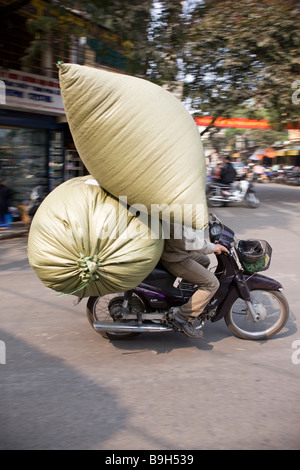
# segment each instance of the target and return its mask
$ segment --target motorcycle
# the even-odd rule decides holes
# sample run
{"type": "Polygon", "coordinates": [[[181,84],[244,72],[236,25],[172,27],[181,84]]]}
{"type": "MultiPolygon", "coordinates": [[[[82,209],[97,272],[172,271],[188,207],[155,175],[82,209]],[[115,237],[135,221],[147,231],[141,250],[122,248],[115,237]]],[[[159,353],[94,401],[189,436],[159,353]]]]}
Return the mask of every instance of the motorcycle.
{"type": "Polygon", "coordinates": [[[251,208],[256,208],[259,206],[260,202],[258,198],[255,193],[253,183],[245,179],[241,179],[236,186],[226,185],[221,184],[214,182],[210,184],[207,190],[207,196],[208,204],[212,207],[218,207],[225,206],[229,203],[240,203],[245,200],[247,205],[251,208]]]}
{"type": "MultiPolygon", "coordinates": [[[[216,256],[218,263],[214,273],[220,282],[220,287],[206,308],[195,320],[194,328],[202,328],[207,321],[216,322],[224,318],[228,328],[237,337],[248,340],[263,340],[271,337],[278,333],[284,326],[289,316],[289,305],[282,291],[282,285],[274,279],[258,274],[258,271],[265,271],[270,265],[272,249],[265,240],[237,240],[233,231],[224,225],[214,214],[210,214],[209,227],[209,236],[212,243],[216,242],[223,245],[229,250],[228,254],[224,252],[216,256]]],[[[159,264],[140,285],[133,289],[124,293],[110,294],[100,297],[89,297],[86,309],[88,319],[94,330],[105,338],[115,340],[133,337],[144,332],[152,333],[182,331],[174,319],[174,309],[186,303],[196,290],[198,286],[175,277],[159,264]]]]}

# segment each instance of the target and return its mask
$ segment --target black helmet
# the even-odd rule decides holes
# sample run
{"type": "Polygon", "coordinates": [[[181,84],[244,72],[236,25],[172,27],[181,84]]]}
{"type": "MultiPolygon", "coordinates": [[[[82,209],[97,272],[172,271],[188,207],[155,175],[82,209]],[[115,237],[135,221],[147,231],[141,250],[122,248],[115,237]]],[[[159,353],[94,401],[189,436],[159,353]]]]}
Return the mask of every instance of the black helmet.
{"type": "Polygon", "coordinates": [[[265,270],[269,267],[271,259],[272,249],[270,245],[264,240],[240,240],[238,244],[237,251],[239,259],[242,265],[247,272],[252,273],[265,270]]]}

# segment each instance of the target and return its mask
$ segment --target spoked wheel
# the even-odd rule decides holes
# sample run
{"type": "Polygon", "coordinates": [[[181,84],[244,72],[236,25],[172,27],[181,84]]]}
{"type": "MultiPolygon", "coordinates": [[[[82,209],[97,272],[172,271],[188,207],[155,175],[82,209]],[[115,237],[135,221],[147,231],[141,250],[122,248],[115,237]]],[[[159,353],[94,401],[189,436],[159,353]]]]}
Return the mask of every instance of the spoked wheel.
{"type": "Polygon", "coordinates": [[[286,299],[280,291],[275,291],[253,290],[250,294],[251,301],[259,321],[254,321],[251,314],[248,310],[245,301],[240,298],[235,300],[225,317],[225,322],[232,333],[240,338],[250,340],[260,340],[267,339],[275,335],[283,328],[287,321],[289,313],[289,307],[286,299]]]}
{"type": "MultiPolygon", "coordinates": [[[[102,297],[91,297],[88,299],[86,311],[88,319],[92,327],[94,322],[109,323],[114,323],[114,320],[110,313],[112,309],[115,310],[122,306],[124,298],[124,293],[118,294],[109,294],[102,297]]],[[[107,339],[117,340],[131,338],[140,334],[141,333],[128,333],[104,331],[100,331],[94,330],[102,336],[107,339]]],[[[144,307],[141,300],[134,293],[129,303],[130,307],[134,306],[136,308],[143,311],[144,307]]]]}

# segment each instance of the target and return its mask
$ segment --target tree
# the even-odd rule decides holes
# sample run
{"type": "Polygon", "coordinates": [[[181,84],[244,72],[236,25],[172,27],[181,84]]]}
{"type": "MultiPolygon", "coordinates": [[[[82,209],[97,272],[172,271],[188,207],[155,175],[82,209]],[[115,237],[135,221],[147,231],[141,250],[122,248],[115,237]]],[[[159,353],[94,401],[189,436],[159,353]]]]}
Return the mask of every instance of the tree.
{"type": "Polygon", "coordinates": [[[166,83],[170,85],[178,80],[180,65],[178,59],[184,46],[184,41],[186,24],[183,12],[183,6],[184,2],[178,0],[174,1],[165,0],[159,2],[153,14],[151,26],[149,33],[148,51],[149,55],[149,67],[147,73],[148,78],[160,84],[166,83]]]}
{"type": "Polygon", "coordinates": [[[217,116],[234,116],[235,111],[239,105],[248,103],[249,112],[264,108],[274,129],[281,129],[289,123],[299,119],[299,107],[292,99],[294,84],[300,74],[299,46],[300,42],[300,26],[298,2],[294,0],[245,0],[242,4],[233,0],[207,0],[203,2],[198,2],[188,19],[190,27],[186,31],[182,53],[185,73],[189,76],[185,89],[185,95],[192,99],[193,107],[200,110],[202,114],[217,116]]]}

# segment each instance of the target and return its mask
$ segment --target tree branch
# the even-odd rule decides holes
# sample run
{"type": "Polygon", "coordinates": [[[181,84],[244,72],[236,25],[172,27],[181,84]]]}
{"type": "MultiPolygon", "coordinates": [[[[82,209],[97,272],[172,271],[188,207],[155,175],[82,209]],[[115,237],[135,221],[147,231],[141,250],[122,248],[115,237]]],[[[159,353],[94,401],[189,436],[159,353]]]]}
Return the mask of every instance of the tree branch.
{"type": "Polygon", "coordinates": [[[211,122],[200,134],[200,136],[202,136],[207,132],[213,127],[215,122],[217,118],[218,117],[213,117],[212,121],[211,122]]]}

